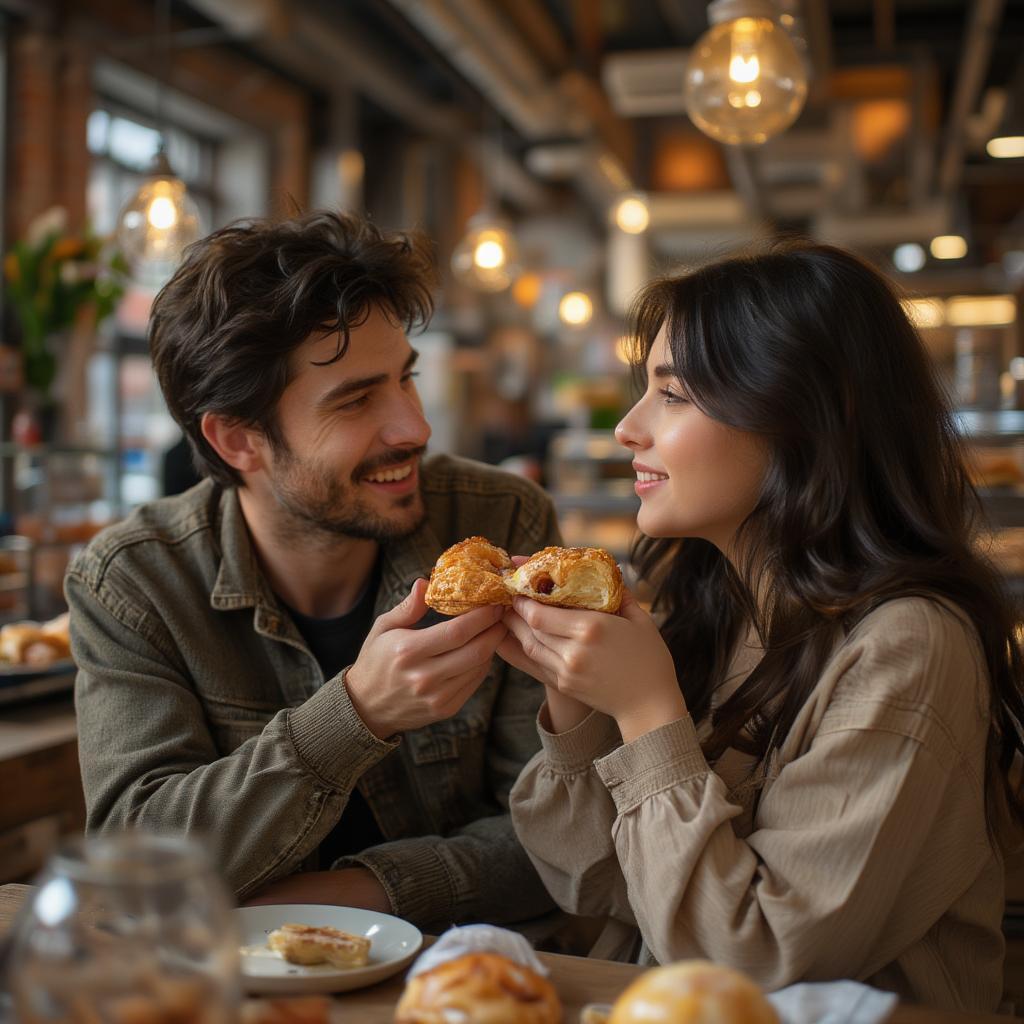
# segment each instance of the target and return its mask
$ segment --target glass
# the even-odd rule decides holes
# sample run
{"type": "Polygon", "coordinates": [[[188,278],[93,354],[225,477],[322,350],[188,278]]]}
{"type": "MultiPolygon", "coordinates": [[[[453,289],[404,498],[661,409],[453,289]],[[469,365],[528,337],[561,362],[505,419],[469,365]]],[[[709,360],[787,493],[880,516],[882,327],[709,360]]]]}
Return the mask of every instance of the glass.
{"type": "Polygon", "coordinates": [[[685,101],[688,113],[697,127],[716,140],[731,145],[759,145],[788,128],[801,112],[807,95],[807,76],[803,60],[786,30],[772,20],[775,11],[770,4],[718,0],[708,9],[713,25],[691,49],[686,69],[685,101]],[[757,16],[736,16],[748,11],[757,16]],[[759,16],[762,7],[769,16],[759,16]]]}
{"type": "Polygon", "coordinates": [[[224,1024],[237,1018],[239,999],[239,943],[227,890],[213,871],[202,848],[186,838],[139,833],[73,840],[53,857],[17,925],[8,962],[8,986],[14,1005],[14,1018],[22,1024],[46,1024],[57,1021],[96,1024],[224,1024]]]}

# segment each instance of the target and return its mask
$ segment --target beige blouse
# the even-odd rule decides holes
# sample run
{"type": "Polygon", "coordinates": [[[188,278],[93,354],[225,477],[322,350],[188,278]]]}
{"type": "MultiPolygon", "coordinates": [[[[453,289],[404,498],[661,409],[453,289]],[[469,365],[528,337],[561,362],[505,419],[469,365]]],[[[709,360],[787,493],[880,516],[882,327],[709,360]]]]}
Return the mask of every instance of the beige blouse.
{"type": "MultiPolygon", "coordinates": [[[[771,991],[795,982],[853,978],[935,1007],[982,1011],[996,1009],[1002,992],[1004,871],[1000,852],[986,834],[984,760],[988,720],[988,680],[974,629],[952,608],[920,597],[889,601],[865,618],[837,648],[769,772],[759,798],[747,779],[750,759],[730,749],[711,770],[700,749],[699,731],[688,717],[624,744],[613,720],[596,712],[571,731],[554,735],[539,724],[543,748],[525,767],[510,796],[516,831],[557,904],[570,913],[608,919],[592,955],[659,963],[701,956],[742,969],[771,991]]],[[[745,642],[738,647],[723,695],[737,688],[761,655],[745,642]]]]}

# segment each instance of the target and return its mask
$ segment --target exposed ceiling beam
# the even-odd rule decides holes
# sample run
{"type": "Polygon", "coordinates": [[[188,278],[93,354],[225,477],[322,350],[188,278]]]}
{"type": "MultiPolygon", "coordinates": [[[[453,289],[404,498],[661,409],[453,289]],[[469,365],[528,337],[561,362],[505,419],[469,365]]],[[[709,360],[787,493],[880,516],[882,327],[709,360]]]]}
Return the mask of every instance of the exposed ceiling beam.
{"type": "Polygon", "coordinates": [[[688,44],[693,43],[708,27],[705,5],[685,0],[657,0],[657,7],[662,17],[668,24],[678,42],[688,44]]]}
{"type": "Polygon", "coordinates": [[[874,8],[873,19],[875,48],[884,51],[891,50],[895,43],[895,15],[894,0],[874,0],[874,8]]]}
{"type": "Polygon", "coordinates": [[[946,133],[945,146],[939,166],[938,191],[940,196],[951,197],[958,187],[962,171],[965,151],[967,120],[975,105],[988,68],[994,41],[1002,15],[1005,0],[974,0],[970,6],[970,18],[959,68],[946,133]]]}
{"type": "Polygon", "coordinates": [[[826,0],[804,0],[802,5],[807,43],[813,74],[811,79],[809,100],[814,104],[828,102],[828,83],[832,71],[834,60],[831,24],[826,0]]]}

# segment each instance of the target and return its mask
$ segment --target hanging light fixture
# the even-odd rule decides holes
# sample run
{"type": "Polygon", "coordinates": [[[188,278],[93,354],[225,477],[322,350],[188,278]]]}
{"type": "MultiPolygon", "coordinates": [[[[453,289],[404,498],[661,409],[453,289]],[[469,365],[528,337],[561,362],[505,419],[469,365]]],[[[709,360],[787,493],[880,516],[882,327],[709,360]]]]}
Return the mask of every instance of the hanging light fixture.
{"type": "Polygon", "coordinates": [[[685,103],[689,115],[696,126],[716,140],[731,145],[759,145],[792,125],[802,109],[807,95],[807,71],[788,32],[777,22],[778,14],[771,0],[714,0],[708,6],[709,29],[691,49],[685,75],[685,103]]]}
{"type": "Polygon", "coordinates": [[[164,111],[166,81],[170,70],[170,0],[157,0],[156,12],[159,23],[157,38],[162,40],[164,48],[164,75],[157,79],[156,121],[160,139],[157,151],[140,188],[126,203],[119,216],[117,235],[119,246],[137,276],[145,269],[168,269],[178,262],[184,248],[200,236],[200,220],[198,208],[189,195],[184,182],[174,174],[166,152],[166,125],[164,111]]]}
{"type": "Polygon", "coordinates": [[[510,227],[504,219],[492,213],[486,208],[469,219],[466,231],[453,253],[451,264],[454,275],[462,283],[476,290],[484,292],[499,292],[507,289],[519,272],[517,247],[510,227]]]}
{"type": "Polygon", "coordinates": [[[463,236],[453,252],[451,266],[456,279],[473,290],[490,293],[501,292],[508,288],[520,273],[518,250],[510,223],[495,211],[495,202],[491,196],[501,196],[500,180],[503,158],[502,123],[496,113],[492,113],[493,148],[489,154],[484,148],[480,165],[484,170],[484,197],[481,209],[469,219],[463,236]],[[495,180],[493,187],[487,172],[488,163],[493,166],[495,180]]]}

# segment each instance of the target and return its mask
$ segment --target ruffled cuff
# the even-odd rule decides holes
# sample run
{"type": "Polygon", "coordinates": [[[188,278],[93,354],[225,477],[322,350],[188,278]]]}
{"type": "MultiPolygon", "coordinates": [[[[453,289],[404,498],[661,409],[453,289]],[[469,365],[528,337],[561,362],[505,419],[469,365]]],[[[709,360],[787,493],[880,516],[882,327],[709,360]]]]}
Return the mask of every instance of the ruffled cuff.
{"type": "Polygon", "coordinates": [[[594,710],[580,723],[570,730],[560,733],[550,732],[546,725],[549,721],[546,700],[538,713],[537,728],[549,767],[555,772],[561,774],[575,774],[589,769],[596,759],[612,750],[622,742],[615,720],[594,710]]]}
{"type": "Polygon", "coordinates": [[[629,811],[645,799],[674,785],[709,773],[710,769],[703,754],[692,719],[689,715],[655,729],[612,751],[595,763],[596,771],[612,797],[619,815],[629,811]]]}

